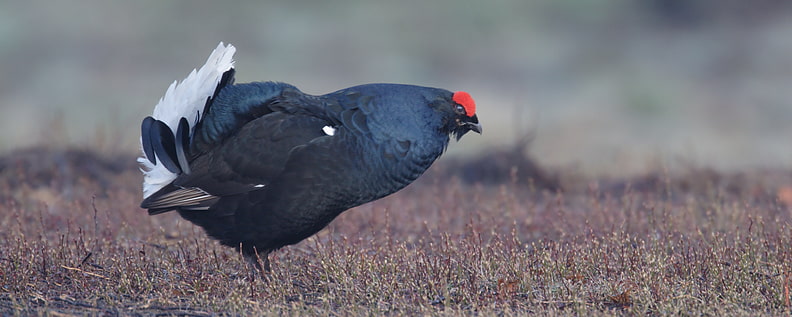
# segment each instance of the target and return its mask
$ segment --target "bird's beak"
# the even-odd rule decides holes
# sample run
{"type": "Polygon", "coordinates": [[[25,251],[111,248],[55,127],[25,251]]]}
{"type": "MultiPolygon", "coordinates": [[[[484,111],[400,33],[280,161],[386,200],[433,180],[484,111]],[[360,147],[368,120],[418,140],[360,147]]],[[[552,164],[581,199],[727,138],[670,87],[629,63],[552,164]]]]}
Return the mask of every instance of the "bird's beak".
{"type": "Polygon", "coordinates": [[[477,116],[473,115],[472,117],[461,118],[457,118],[456,122],[457,126],[452,133],[456,135],[457,142],[465,133],[469,131],[473,131],[480,134],[482,133],[482,127],[478,120],[477,116]]]}
{"type": "Polygon", "coordinates": [[[479,122],[477,115],[474,114],[470,119],[470,120],[465,122],[465,125],[468,129],[480,134],[482,133],[482,127],[480,123],[479,122]]]}
{"type": "Polygon", "coordinates": [[[476,122],[477,123],[471,122],[464,123],[467,127],[468,128],[473,131],[480,134],[482,133],[482,126],[481,124],[476,122]]]}

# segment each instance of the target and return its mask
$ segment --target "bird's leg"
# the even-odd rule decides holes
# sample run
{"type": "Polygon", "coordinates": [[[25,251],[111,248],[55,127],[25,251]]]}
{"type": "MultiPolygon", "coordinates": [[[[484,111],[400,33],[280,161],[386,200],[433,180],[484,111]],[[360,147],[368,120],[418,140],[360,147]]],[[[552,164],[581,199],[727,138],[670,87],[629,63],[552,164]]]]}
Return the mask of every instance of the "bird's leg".
{"type": "Polygon", "coordinates": [[[246,255],[248,254],[244,255],[244,256],[251,270],[252,275],[255,276],[257,271],[260,273],[263,273],[262,267],[258,260],[257,256],[255,255],[246,255]]]}
{"type": "Polygon", "coordinates": [[[252,274],[255,276],[257,270],[260,275],[263,279],[267,274],[265,274],[271,271],[270,263],[268,257],[269,251],[265,251],[260,254],[254,246],[251,252],[242,252],[251,269],[252,274]],[[263,261],[263,266],[261,265],[263,261]]]}

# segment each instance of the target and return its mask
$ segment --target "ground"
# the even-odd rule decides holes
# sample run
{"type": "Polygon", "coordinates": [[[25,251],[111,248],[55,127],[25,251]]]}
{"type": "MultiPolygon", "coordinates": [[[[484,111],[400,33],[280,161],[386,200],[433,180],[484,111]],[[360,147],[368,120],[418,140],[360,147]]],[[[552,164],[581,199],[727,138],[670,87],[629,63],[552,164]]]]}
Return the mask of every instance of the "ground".
{"type": "Polygon", "coordinates": [[[0,158],[0,315],[174,315],[197,316],[222,315],[523,315],[533,313],[548,315],[777,315],[789,314],[792,277],[792,171],[753,171],[725,173],[695,167],[673,171],[663,170],[623,179],[593,178],[562,170],[543,170],[524,155],[498,156],[486,167],[474,157],[464,161],[442,160],[413,185],[387,198],[345,212],[326,229],[303,242],[272,253],[272,273],[262,279],[252,277],[241,255],[207,238],[201,230],[171,213],[151,217],[139,208],[141,177],[133,161],[134,154],[108,155],[79,150],[30,149],[15,151],[0,158]]]}

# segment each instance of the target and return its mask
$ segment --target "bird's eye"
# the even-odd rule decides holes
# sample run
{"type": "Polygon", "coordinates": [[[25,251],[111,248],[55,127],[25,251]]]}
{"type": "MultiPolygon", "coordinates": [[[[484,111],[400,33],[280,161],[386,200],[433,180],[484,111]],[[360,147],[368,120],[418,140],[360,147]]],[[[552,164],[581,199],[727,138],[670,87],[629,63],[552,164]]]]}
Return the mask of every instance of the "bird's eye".
{"type": "Polygon", "coordinates": [[[461,105],[457,104],[455,107],[455,111],[457,114],[464,115],[466,114],[465,108],[461,105]]]}

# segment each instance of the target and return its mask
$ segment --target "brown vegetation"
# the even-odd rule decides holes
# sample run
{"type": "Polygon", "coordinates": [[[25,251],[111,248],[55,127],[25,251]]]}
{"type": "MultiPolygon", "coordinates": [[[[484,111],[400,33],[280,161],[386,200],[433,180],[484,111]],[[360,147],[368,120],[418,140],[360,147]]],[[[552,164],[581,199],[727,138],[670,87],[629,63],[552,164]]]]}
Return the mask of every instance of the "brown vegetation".
{"type": "Polygon", "coordinates": [[[273,253],[273,271],[266,280],[252,279],[241,256],[209,239],[200,230],[172,213],[149,218],[138,206],[140,181],[132,156],[104,157],[82,151],[53,151],[38,149],[13,153],[0,160],[0,314],[205,315],[317,314],[322,315],[474,315],[522,315],[529,313],[568,315],[789,315],[792,266],[792,211],[789,195],[792,172],[756,172],[730,175],[699,169],[677,174],[662,172],[626,180],[558,178],[563,172],[541,174],[553,180],[566,179],[551,190],[546,186],[520,186],[514,167],[499,182],[469,183],[442,174],[461,163],[440,162],[431,173],[403,191],[379,201],[350,210],[315,237],[273,253]]]}

